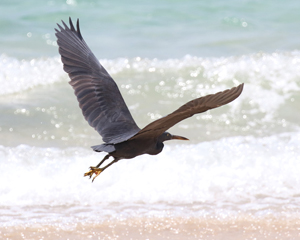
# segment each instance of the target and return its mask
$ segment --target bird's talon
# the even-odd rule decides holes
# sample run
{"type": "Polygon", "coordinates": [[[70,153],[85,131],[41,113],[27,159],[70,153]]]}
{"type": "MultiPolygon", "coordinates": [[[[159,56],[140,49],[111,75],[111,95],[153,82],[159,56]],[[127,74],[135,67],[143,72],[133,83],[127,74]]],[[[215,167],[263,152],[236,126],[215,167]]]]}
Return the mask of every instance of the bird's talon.
{"type": "Polygon", "coordinates": [[[89,176],[89,178],[92,178],[93,174],[95,174],[94,179],[93,177],[92,182],[94,181],[96,177],[100,175],[100,174],[103,170],[103,169],[95,167],[90,167],[91,170],[85,173],[84,172],[84,177],[89,176]]]}

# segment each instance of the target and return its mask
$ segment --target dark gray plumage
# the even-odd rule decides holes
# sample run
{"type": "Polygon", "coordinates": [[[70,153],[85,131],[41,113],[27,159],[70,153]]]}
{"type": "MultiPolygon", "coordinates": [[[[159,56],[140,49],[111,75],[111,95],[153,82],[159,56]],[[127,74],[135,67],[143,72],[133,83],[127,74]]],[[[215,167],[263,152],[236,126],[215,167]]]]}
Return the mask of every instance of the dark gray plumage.
{"type": "Polygon", "coordinates": [[[69,20],[70,28],[62,21],[63,27],[58,24],[59,30],[56,29],[57,42],[64,68],[71,80],[69,83],[73,88],[83,114],[85,118],[88,122],[102,137],[104,144],[93,146],[93,150],[99,152],[104,151],[109,153],[105,157],[96,167],[93,167],[84,175],[92,177],[95,173],[93,180],[105,169],[119,160],[133,158],[142,154],[149,154],[154,155],[160,153],[164,146],[163,142],[170,139],[189,140],[180,136],[172,135],[165,131],[179,122],[194,115],[226,104],[237,98],[241,93],[243,89],[243,84],[228,90],[227,90],[195,99],[185,104],[172,113],[149,124],[142,129],[139,128],[132,117],[116,84],[112,78],[99,62],[87,45],[82,37],[79,26],[79,20],[77,20],[77,28],[76,30],[70,18],[69,20]],[[115,159],[111,163],[102,168],[98,167],[111,156],[115,159]]]}

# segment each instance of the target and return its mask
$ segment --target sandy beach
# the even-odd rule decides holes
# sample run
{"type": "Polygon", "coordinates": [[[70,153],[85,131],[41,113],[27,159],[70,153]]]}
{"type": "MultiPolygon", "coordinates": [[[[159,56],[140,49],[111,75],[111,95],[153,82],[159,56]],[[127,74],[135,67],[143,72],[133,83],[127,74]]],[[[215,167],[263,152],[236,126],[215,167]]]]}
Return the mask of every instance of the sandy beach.
{"type": "Polygon", "coordinates": [[[126,240],[143,239],[170,239],[174,240],[189,239],[217,240],[230,239],[234,240],[243,239],[261,239],[272,240],[277,239],[286,240],[299,239],[300,235],[300,222],[299,218],[276,218],[272,217],[258,218],[250,215],[236,218],[227,218],[223,219],[207,218],[198,219],[192,218],[143,218],[110,220],[97,223],[74,223],[62,224],[58,222],[52,225],[47,225],[39,224],[28,226],[16,227],[0,227],[1,235],[0,239],[94,239],[122,239],[126,240]]]}

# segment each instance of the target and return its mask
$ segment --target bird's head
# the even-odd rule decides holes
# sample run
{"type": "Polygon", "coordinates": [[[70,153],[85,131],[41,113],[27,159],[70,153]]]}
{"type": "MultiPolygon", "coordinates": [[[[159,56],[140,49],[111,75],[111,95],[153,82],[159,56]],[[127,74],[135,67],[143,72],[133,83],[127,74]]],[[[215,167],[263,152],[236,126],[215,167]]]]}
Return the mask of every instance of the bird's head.
{"type": "Polygon", "coordinates": [[[163,142],[167,140],[175,140],[173,139],[182,140],[190,140],[186,138],[181,136],[173,135],[168,132],[164,132],[159,138],[158,140],[161,142],[163,142]]]}

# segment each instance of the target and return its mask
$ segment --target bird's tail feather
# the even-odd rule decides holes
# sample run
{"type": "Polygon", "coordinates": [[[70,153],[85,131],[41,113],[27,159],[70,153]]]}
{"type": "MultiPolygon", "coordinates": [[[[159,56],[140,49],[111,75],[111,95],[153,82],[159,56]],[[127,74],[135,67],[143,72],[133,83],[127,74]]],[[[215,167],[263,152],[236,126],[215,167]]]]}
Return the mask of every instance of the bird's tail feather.
{"type": "Polygon", "coordinates": [[[114,145],[110,144],[102,144],[100,145],[96,145],[91,147],[94,151],[98,152],[102,152],[102,151],[110,153],[114,151],[115,151],[115,149],[114,145]]]}

